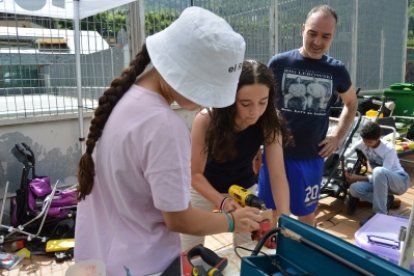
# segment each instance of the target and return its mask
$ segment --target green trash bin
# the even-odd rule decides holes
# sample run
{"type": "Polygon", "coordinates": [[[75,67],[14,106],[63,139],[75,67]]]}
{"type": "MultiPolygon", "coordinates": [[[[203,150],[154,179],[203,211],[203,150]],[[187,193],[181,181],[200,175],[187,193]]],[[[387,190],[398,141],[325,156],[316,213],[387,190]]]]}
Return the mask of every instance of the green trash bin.
{"type": "Polygon", "coordinates": [[[385,97],[394,101],[396,105],[394,111],[394,115],[401,116],[409,116],[414,117],[414,84],[408,83],[397,83],[390,85],[390,87],[384,90],[384,95],[385,97]]]}

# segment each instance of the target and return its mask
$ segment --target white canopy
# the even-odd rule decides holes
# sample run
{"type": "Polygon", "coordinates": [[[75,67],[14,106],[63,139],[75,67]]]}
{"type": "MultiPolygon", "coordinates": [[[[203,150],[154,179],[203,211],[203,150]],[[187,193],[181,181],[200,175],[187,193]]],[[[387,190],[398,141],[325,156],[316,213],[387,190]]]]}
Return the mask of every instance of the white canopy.
{"type": "Polygon", "coordinates": [[[16,14],[21,14],[44,17],[68,19],[75,19],[76,5],[78,1],[79,4],[79,20],[90,16],[128,3],[135,0],[4,0],[0,2],[0,12],[16,14]]]}
{"type": "Polygon", "coordinates": [[[79,138],[80,144],[81,144],[82,154],[85,150],[84,134],[83,125],[83,106],[81,86],[80,46],[80,20],[95,14],[138,0],[0,0],[0,13],[6,13],[27,15],[45,17],[67,19],[72,19],[74,23],[74,37],[76,69],[76,74],[78,97],[79,138]]]}

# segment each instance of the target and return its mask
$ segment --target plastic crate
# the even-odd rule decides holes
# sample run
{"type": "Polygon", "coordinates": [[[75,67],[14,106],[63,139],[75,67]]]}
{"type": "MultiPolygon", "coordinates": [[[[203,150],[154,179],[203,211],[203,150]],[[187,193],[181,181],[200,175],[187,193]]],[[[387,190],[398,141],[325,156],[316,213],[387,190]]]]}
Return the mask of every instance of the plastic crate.
{"type": "MultiPolygon", "coordinates": [[[[401,227],[408,227],[408,220],[407,218],[392,216],[381,214],[376,214],[361,227],[355,234],[355,241],[356,245],[385,259],[395,264],[398,264],[402,245],[398,238],[401,227]]],[[[410,270],[414,272],[414,262],[413,260],[410,266],[410,270]]]]}

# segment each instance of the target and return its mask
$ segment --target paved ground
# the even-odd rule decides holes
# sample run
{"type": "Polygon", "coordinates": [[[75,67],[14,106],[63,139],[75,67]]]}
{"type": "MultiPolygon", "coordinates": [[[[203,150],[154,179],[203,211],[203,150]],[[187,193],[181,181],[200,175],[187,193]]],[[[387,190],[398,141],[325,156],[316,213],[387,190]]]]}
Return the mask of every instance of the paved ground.
{"type": "MultiPolygon", "coordinates": [[[[317,227],[354,244],[354,235],[359,227],[359,221],[365,217],[369,216],[371,208],[368,204],[361,204],[353,217],[345,215],[345,210],[343,201],[330,197],[321,200],[317,213],[317,227]]],[[[34,275],[39,276],[64,276],[67,268],[75,262],[67,261],[57,264],[54,259],[43,256],[33,256],[29,259],[25,260],[17,267],[10,271],[4,270],[0,272],[0,276],[34,275]]],[[[232,234],[228,233],[223,234],[208,236],[206,240],[206,246],[213,250],[222,252],[232,247],[232,234]]],[[[409,216],[414,200],[414,187],[412,187],[403,195],[398,197],[401,201],[401,207],[395,210],[391,210],[391,215],[409,216]]],[[[412,183],[414,186],[414,165],[404,164],[405,167],[409,172],[412,178],[412,183]]]]}

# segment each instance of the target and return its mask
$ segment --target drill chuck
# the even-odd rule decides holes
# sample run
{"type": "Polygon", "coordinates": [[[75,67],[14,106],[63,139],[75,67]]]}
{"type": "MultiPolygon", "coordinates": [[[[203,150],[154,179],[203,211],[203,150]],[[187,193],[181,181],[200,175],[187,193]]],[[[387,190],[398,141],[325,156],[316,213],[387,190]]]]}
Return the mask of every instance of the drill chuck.
{"type": "Polygon", "coordinates": [[[229,195],[241,205],[243,206],[247,206],[254,207],[260,209],[265,210],[266,208],[264,201],[246,189],[240,186],[236,185],[232,185],[229,189],[229,195]]]}

